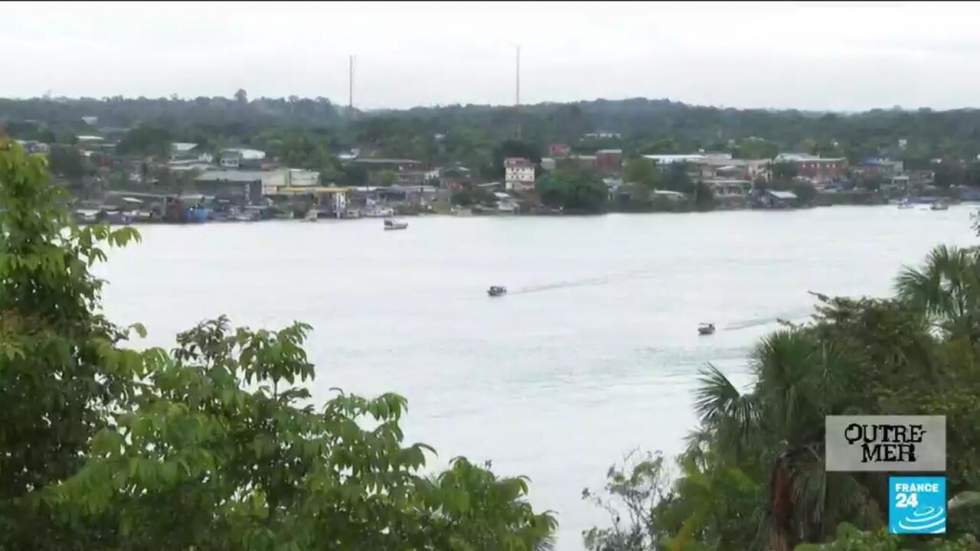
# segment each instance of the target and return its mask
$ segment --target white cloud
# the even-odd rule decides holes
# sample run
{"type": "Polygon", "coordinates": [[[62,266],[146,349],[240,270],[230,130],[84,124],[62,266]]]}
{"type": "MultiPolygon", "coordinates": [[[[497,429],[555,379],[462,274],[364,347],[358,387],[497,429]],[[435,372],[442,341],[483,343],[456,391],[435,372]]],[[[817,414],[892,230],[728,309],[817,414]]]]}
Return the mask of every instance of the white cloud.
{"type": "Polygon", "coordinates": [[[355,103],[368,108],[459,103],[510,103],[514,94],[514,44],[522,44],[522,100],[528,102],[645,96],[732,106],[853,109],[896,105],[948,108],[977,104],[972,93],[980,81],[969,67],[980,48],[980,39],[971,28],[980,10],[974,3],[829,3],[665,4],[619,3],[322,3],[123,3],[4,4],[5,31],[0,37],[3,95],[18,97],[39,95],[50,89],[56,94],[102,96],[230,95],[241,86],[253,96],[325,96],[344,104],[347,96],[347,54],[357,54],[355,103]]]}

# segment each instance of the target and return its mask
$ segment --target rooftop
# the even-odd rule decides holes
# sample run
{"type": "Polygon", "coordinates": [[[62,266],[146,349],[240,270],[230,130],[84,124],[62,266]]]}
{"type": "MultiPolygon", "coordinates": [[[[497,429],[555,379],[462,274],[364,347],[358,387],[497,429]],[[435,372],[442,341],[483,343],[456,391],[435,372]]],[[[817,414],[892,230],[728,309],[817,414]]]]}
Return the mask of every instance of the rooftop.
{"type": "Polygon", "coordinates": [[[504,159],[504,165],[507,167],[530,167],[534,165],[526,158],[514,157],[504,159]]]}
{"type": "Polygon", "coordinates": [[[390,164],[394,165],[409,164],[416,165],[421,163],[420,161],[412,159],[384,158],[358,158],[353,161],[354,163],[361,164],[390,164]]]}
{"type": "Polygon", "coordinates": [[[222,151],[222,153],[236,153],[240,155],[243,160],[260,160],[264,159],[266,155],[264,151],[246,148],[227,148],[222,151]]]}
{"type": "Polygon", "coordinates": [[[767,190],[768,194],[778,199],[785,200],[796,200],[798,196],[794,193],[789,191],[783,191],[767,190]]]}
{"type": "Polygon", "coordinates": [[[781,153],[774,159],[778,162],[839,162],[845,160],[844,158],[826,158],[804,153],[781,153]]]}
{"type": "Polygon", "coordinates": [[[721,161],[726,162],[731,162],[732,158],[731,154],[725,153],[702,153],[678,154],[663,154],[643,155],[643,158],[655,161],[659,164],[669,164],[683,162],[690,162],[694,163],[707,162],[716,162],[721,161]]]}
{"type": "Polygon", "coordinates": [[[197,177],[195,181],[221,181],[247,183],[250,182],[261,181],[264,174],[272,174],[268,172],[258,171],[224,170],[210,170],[204,172],[197,177]]]}
{"type": "Polygon", "coordinates": [[[185,142],[172,142],[171,145],[172,150],[179,152],[188,152],[192,150],[199,145],[195,143],[185,142]]]}

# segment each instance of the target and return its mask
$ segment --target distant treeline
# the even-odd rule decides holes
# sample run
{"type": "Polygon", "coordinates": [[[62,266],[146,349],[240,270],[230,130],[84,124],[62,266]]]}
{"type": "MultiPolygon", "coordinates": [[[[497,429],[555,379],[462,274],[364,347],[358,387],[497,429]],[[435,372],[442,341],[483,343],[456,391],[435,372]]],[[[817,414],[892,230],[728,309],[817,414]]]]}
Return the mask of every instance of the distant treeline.
{"type": "Polygon", "coordinates": [[[270,133],[303,133],[335,150],[358,145],[380,155],[409,156],[429,161],[489,161],[488,153],[504,139],[513,138],[519,130],[522,139],[543,149],[549,143],[565,143],[582,152],[610,146],[624,149],[627,155],[688,152],[699,149],[729,151],[740,157],[768,156],[778,151],[797,151],[830,156],[845,156],[855,162],[876,155],[903,159],[913,169],[935,158],[975,161],[980,150],[980,111],[972,109],[946,111],[882,109],[853,114],[703,107],[665,100],[634,99],[610,101],[605,100],[529,105],[519,107],[466,105],[350,113],[325,98],[262,98],[250,100],[242,89],[234,97],[162,98],[0,99],[0,122],[13,137],[69,139],[71,134],[121,132],[141,125],[162,129],[175,139],[212,143],[258,144],[270,133]],[[583,138],[591,132],[615,132],[619,137],[596,139],[583,138]],[[85,116],[99,117],[95,129],[81,121],[85,116]]]}

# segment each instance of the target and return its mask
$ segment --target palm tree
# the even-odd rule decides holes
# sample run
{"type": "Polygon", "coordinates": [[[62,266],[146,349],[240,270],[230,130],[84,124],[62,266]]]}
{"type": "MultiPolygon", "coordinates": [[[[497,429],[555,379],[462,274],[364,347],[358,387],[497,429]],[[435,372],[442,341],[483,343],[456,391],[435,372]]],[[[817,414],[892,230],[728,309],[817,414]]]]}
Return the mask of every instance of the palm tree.
{"type": "Polygon", "coordinates": [[[820,341],[807,328],[778,331],[764,339],[753,353],[752,361],[757,381],[751,393],[740,393],[726,376],[710,365],[703,369],[696,397],[696,408],[701,418],[703,434],[694,438],[694,442],[708,440],[722,456],[734,461],[736,465],[756,463],[767,472],[769,493],[765,508],[768,521],[768,549],[775,551],[787,551],[800,541],[821,537],[833,525],[826,521],[841,518],[843,511],[870,510],[868,496],[854,480],[844,475],[826,474],[823,461],[824,421],[825,415],[841,412],[851,400],[849,385],[854,369],[847,357],[832,346],[820,341]]]}
{"type": "Polygon", "coordinates": [[[922,269],[904,268],[896,280],[896,287],[899,298],[913,308],[931,317],[944,329],[951,333],[970,337],[975,342],[978,335],[977,326],[980,303],[980,258],[977,250],[943,246],[933,248],[922,269]]]}

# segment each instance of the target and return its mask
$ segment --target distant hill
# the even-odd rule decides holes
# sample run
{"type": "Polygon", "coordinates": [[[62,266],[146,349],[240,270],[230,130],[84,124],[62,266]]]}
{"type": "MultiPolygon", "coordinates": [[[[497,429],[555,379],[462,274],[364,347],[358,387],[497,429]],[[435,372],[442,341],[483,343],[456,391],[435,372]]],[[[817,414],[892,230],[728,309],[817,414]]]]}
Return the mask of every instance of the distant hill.
{"type": "Polygon", "coordinates": [[[223,142],[248,142],[257,134],[274,130],[291,129],[328,135],[338,147],[366,142],[385,150],[393,135],[400,143],[415,142],[410,152],[416,153],[439,149],[429,142],[438,134],[450,142],[463,140],[468,145],[494,143],[518,135],[542,148],[550,143],[565,143],[584,149],[607,146],[624,148],[629,153],[680,152],[701,149],[734,149],[761,140],[783,151],[796,150],[827,155],[845,155],[853,159],[880,154],[913,159],[937,157],[975,159],[980,150],[980,112],[972,108],[950,111],[879,109],[853,114],[788,110],[718,108],[692,105],[666,99],[600,100],[513,106],[459,105],[350,113],[325,98],[261,98],[246,102],[228,98],[158,99],[106,98],[0,99],[0,121],[15,138],[31,132],[31,128],[46,127],[58,134],[68,132],[81,133],[148,125],[166,128],[177,138],[190,139],[200,135],[221,135],[223,142]],[[583,140],[584,135],[600,131],[621,134],[619,139],[583,140]],[[88,126],[81,117],[97,117],[98,123],[88,126]]]}

